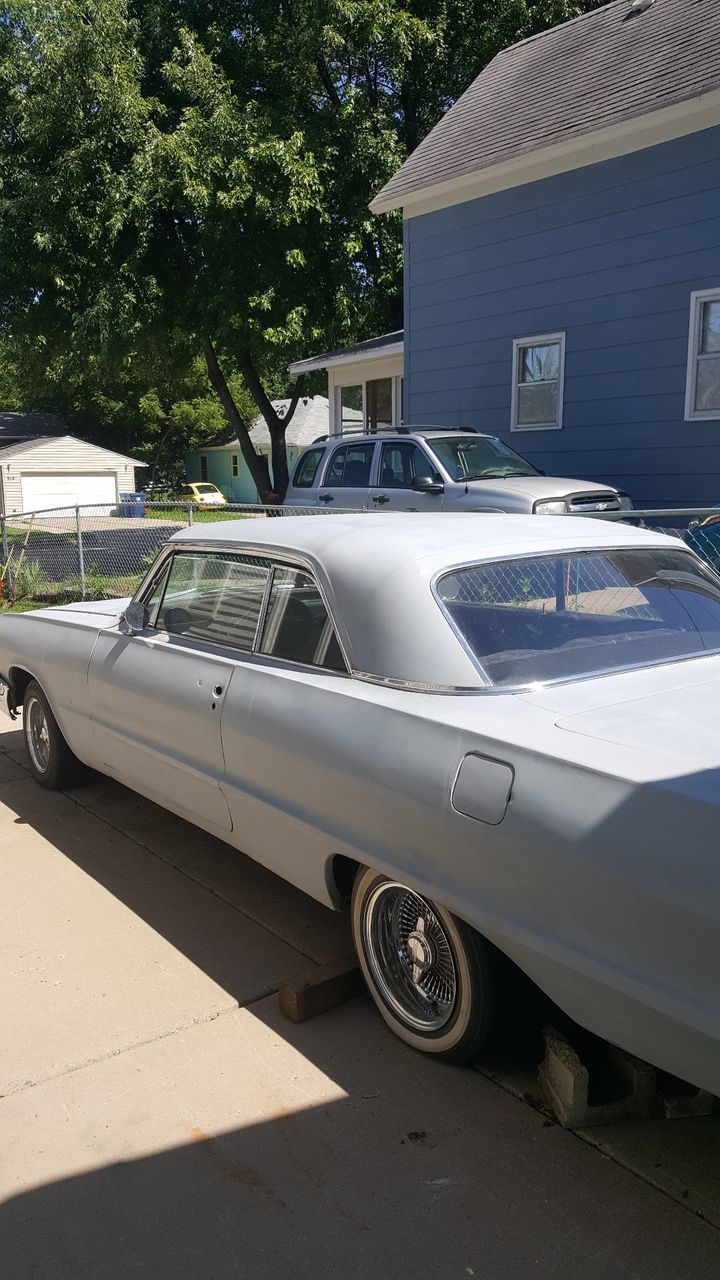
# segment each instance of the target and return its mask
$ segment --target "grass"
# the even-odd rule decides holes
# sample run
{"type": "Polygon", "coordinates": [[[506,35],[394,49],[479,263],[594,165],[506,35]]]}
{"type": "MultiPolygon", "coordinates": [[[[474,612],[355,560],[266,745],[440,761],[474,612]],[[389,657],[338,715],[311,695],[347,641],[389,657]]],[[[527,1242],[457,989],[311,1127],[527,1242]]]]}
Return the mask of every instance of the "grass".
{"type": "MultiPolygon", "coordinates": [[[[204,508],[193,508],[193,523],[218,522],[216,521],[256,518],[248,513],[229,511],[225,508],[216,509],[204,508]]],[[[171,506],[146,508],[144,513],[145,519],[161,519],[188,525],[188,508],[184,506],[171,506]]]]}
{"type": "MultiPolygon", "coordinates": [[[[13,612],[17,613],[80,601],[82,594],[80,580],[77,575],[62,581],[53,583],[45,581],[34,593],[11,602],[4,598],[0,602],[0,612],[13,612]]],[[[125,597],[133,595],[147,570],[144,569],[135,574],[113,577],[105,576],[88,572],[86,578],[85,600],[95,600],[99,601],[125,597]]]]}

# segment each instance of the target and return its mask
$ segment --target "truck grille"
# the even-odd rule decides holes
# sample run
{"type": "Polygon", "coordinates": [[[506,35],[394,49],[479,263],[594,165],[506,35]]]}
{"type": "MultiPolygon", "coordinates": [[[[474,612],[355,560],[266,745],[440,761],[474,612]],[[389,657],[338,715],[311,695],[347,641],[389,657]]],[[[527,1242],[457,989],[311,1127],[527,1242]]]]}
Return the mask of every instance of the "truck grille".
{"type": "Polygon", "coordinates": [[[621,509],[620,503],[617,493],[600,491],[592,493],[569,495],[568,500],[568,508],[571,513],[584,514],[589,514],[594,512],[617,511],[621,509]]]}

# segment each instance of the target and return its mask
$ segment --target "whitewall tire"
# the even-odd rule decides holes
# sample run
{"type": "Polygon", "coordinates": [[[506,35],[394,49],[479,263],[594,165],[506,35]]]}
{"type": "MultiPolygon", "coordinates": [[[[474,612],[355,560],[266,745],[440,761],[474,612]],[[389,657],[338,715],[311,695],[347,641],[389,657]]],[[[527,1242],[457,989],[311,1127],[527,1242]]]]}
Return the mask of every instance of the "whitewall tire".
{"type": "Polygon", "coordinates": [[[437,903],[416,892],[411,886],[392,880],[368,868],[360,868],[355,879],[351,908],[353,940],[361,969],[372,998],[390,1029],[410,1046],[441,1059],[459,1064],[474,1060],[491,1037],[495,1022],[497,977],[494,950],[469,927],[437,903]]]}

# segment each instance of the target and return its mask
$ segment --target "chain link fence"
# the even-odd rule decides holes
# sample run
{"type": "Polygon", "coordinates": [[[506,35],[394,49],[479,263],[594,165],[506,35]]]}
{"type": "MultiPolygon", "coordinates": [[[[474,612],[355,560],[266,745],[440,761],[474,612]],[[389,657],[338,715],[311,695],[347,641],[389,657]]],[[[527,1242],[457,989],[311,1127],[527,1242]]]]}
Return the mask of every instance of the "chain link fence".
{"type": "Polygon", "coordinates": [[[97,600],[132,595],[163,545],[176,531],[198,524],[223,520],[269,518],[276,516],[337,514],[323,509],[231,504],[217,508],[171,503],[123,503],[110,510],[106,504],[71,507],[0,517],[0,533],[2,545],[1,592],[4,603],[21,609],[81,600],[97,600]]]}
{"type": "MultiPolygon", "coordinates": [[[[105,505],[72,507],[1,517],[2,563],[0,570],[0,592],[5,604],[17,608],[30,608],[82,599],[93,600],[131,596],[158,552],[174,532],[195,524],[221,520],[271,518],[276,516],[307,515],[325,516],[342,513],[325,507],[270,507],[248,504],[231,504],[218,508],[143,501],[110,508],[105,505]]],[[[720,574],[720,508],[687,508],[643,511],[606,513],[581,518],[605,519],[643,525],[682,540],[720,574]]]]}

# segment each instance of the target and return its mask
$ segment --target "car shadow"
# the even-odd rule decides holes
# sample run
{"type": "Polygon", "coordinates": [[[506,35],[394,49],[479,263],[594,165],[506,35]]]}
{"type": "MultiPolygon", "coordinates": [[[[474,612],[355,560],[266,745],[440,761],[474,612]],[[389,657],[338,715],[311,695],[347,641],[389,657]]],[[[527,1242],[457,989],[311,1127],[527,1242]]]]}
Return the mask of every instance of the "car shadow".
{"type": "MultiPolygon", "coordinates": [[[[266,1119],[226,1128],[249,1084],[238,1063],[238,1105],[229,1097],[220,1121],[202,1126],[219,1058],[194,1062],[188,1041],[186,1129],[143,1158],[120,1160],[28,1190],[0,1205],[3,1272],[13,1279],[72,1280],[86,1276],[115,1280],[142,1273],[156,1280],[204,1280],[327,1277],[451,1280],[483,1275],[488,1280],[575,1275],[592,1280],[624,1275],[640,1280],[692,1274],[694,1280],[716,1280],[720,1269],[720,1236],[701,1222],[474,1072],[441,1066],[415,1053],[391,1037],[365,999],[298,1027],[281,1019],[274,1000],[256,1000],[239,1013],[253,1020],[262,1042],[259,1063],[271,1052],[265,1032],[282,1041],[291,1057],[286,1069],[301,1074],[309,1065],[335,1086],[326,1101],[275,1109],[266,1119]]],[[[79,788],[69,796],[97,825],[97,839],[60,820],[30,779],[3,787],[4,804],[147,923],[241,1003],[248,999],[241,952],[232,940],[232,914],[245,902],[251,921],[282,939],[291,920],[305,942],[298,954],[319,964],[327,943],[312,945],[325,917],[339,923],[347,947],[347,924],[227,846],[103,779],[79,788]],[[187,892],[197,898],[198,886],[228,905],[227,932],[209,938],[187,892]],[[133,843],[120,836],[121,809],[133,843]]],[[[514,1064],[537,1062],[539,1028],[547,1010],[539,1006],[484,1063],[500,1077],[514,1064]]],[[[160,1107],[168,1084],[151,1072],[145,1107],[160,1107]]],[[[226,1045],[217,1044],[224,1075],[230,1066],[226,1045]]]]}
{"type": "MultiPolygon", "coordinates": [[[[346,1006],[309,1025],[281,1025],[271,1002],[231,1015],[246,1018],[242,1039],[232,1042],[226,1017],[202,1029],[204,1053],[188,1032],[183,1046],[191,1059],[184,1068],[175,1051],[170,1074],[136,1050],[133,1063],[104,1063],[108,1107],[99,1115],[83,1101],[84,1071],[63,1085],[62,1102],[72,1140],[69,1158],[101,1165],[16,1195],[0,1206],[3,1273],[14,1280],[80,1280],[84,1277],[118,1280],[141,1274],[156,1280],[326,1280],[467,1280],[468,1276],[496,1280],[631,1277],[636,1280],[691,1276],[695,1280],[717,1280],[720,1238],[716,1230],[474,1073],[433,1063],[389,1037],[369,1009],[346,1006]],[[261,1119],[227,1127],[259,1086],[252,1073],[260,1062],[262,1083],[270,1077],[279,1096],[261,1119]],[[114,1153],[133,1143],[152,1150],[136,1159],[100,1159],[108,1128],[114,1153]],[[246,1056],[231,1075],[235,1086],[220,1093],[232,1050],[241,1044],[246,1056]],[[125,1069],[145,1084],[136,1104],[125,1096],[125,1069]],[[289,1101],[299,1077],[312,1102],[294,1106],[289,1101]],[[284,1074],[279,1080],[272,1039],[281,1037],[284,1074]]],[[[44,1153],[51,1139],[32,1122],[44,1102],[32,1099],[24,1138],[44,1153]]]]}

